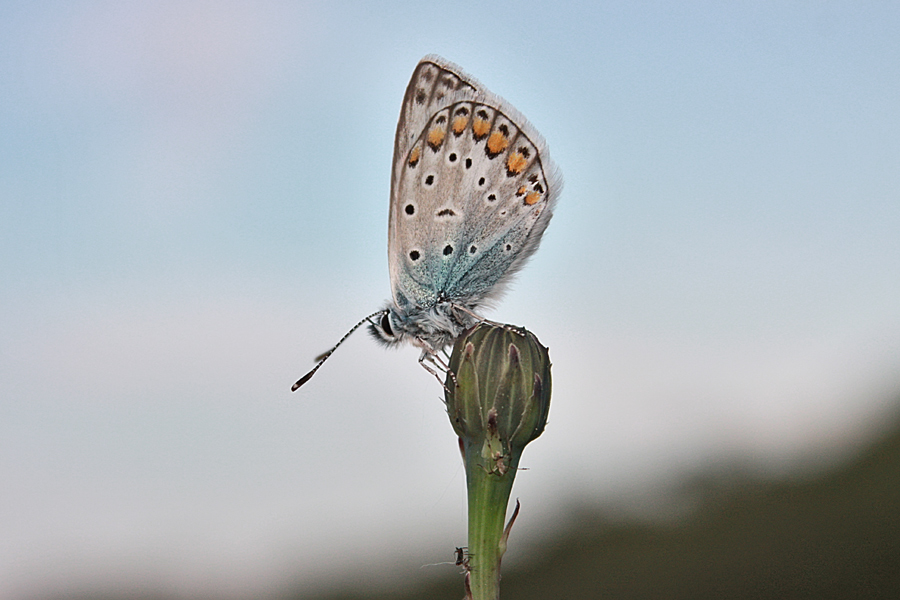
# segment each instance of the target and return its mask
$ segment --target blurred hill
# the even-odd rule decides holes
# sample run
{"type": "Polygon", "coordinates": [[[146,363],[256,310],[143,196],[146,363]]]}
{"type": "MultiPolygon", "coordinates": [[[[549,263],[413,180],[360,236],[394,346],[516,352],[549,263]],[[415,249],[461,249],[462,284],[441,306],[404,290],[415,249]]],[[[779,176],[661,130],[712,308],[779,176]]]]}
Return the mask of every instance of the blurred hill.
{"type": "MultiPolygon", "coordinates": [[[[532,560],[526,565],[504,570],[502,598],[519,600],[542,599],[575,600],[605,598],[688,600],[711,599],[900,599],[900,423],[896,422],[890,431],[849,461],[813,475],[798,473],[795,478],[764,482],[748,477],[706,477],[690,485],[700,501],[685,517],[661,524],[605,518],[602,513],[581,514],[562,532],[531,550],[532,560]]],[[[461,577],[456,575],[414,591],[365,595],[344,593],[319,597],[315,600],[460,599],[463,594],[461,577]]],[[[298,592],[291,600],[309,598],[298,592]]]]}
{"type": "MultiPolygon", "coordinates": [[[[690,498],[690,508],[678,517],[651,521],[644,518],[625,518],[606,509],[580,509],[555,533],[524,551],[527,558],[518,565],[505,565],[501,596],[507,600],[663,599],[668,600],[789,600],[900,599],[900,419],[894,418],[868,446],[830,468],[810,467],[777,479],[764,479],[736,470],[698,476],[685,482],[681,495],[673,495],[673,505],[690,498]]],[[[375,584],[365,588],[362,573],[347,573],[347,591],[314,596],[299,588],[277,595],[278,600],[459,600],[463,595],[462,576],[449,566],[447,576],[436,576],[421,584],[406,579],[403,591],[385,591],[375,584]]],[[[67,600],[176,600],[165,594],[101,593],[66,595],[67,600]]],[[[397,577],[413,578],[416,567],[406,564],[396,566],[397,577]]]]}

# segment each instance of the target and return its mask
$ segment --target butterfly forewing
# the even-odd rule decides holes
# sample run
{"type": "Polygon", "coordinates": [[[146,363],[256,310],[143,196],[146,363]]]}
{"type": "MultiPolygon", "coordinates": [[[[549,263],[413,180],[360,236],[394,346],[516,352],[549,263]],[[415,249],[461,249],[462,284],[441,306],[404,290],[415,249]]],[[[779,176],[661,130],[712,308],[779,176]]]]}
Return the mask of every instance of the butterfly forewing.
{"type": "Polygon", "coordinates": [[[457,73],[441,66],[442,60],[435,57],[426,57],[417,65],[406,90],[396,132],[394,154],[394,172],[392,178],[392,184],[396,179],[401,171],[402,160],[409,154],[411,148],[428,122],[436,112],[458,100],[473,99],[476,95],[476,82],[469,77],[457,73]]]}

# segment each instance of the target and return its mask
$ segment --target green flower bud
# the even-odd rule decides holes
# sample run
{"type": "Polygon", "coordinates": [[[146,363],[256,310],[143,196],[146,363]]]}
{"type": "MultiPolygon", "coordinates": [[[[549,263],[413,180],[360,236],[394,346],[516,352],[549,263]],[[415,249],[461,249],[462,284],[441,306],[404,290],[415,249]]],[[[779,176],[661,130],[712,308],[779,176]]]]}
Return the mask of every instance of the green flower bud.
{"type": "Polygon", "coordinates": [[[542,433],[547,421],[551,391],[550,361],[548,351],[530,331],[485,323],[480,323],[460,336],[456,341],[450,361],[450,369],[446,381],[446,405],[455,432],[468,444],[482,439],[494,463],[493,468],[502,475],[508,465],[508,457],[513,453],[519,454],[523,447],[542,433]]]}

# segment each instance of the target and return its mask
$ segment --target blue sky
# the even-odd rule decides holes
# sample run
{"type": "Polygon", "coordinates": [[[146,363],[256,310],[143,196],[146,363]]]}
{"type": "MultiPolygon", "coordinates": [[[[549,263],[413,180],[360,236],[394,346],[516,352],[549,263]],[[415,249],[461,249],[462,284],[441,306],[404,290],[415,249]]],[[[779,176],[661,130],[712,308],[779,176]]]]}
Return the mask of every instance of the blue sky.
{"type": "Polygon", "coordinates": [[[403,92],[416,61],[432,52],[454,61],[521,110],[545,137],[567,183],[542,247],[490,318],[528,326],[552,349],[555,393],[548,431],[526,452],[516,491],[524,506],[516,532],[533,536],[575,498],[610,498],[672,473],[730,459],[774,471],[856,440],[887,413],[900,383],[900,78],[900,9],[888,2],[572,3],[476,3],[80,2],[0,4],[0,422],[0,478],[11,483],[0,499],[0,596],[88,585],[149,586],[181,593],[213,589],[252,590],[293,579],[323,581],[323,566],[378,568],[378,548],[391,547],[390,560],[446,561],[466,532],[462,470],[436,382],[417,365],[414,348],[388,353],[361,334],[351,339],[299,394],[289,386],[359,318],[379,308],[390,293],[387,271],[387,207],[393,134],[403,92]]]}

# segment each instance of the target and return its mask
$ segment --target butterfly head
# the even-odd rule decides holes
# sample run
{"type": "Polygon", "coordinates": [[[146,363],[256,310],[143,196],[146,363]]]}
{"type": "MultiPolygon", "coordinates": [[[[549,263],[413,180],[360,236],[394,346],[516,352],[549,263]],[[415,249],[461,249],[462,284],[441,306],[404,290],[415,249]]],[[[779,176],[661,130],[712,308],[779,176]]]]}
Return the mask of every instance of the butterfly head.
{"type": "Polygon", "coordinates": [[[406,339],[406,335],[403,324],[403,319],[399,313],[394,309],[389,307],[373,316],[369,320],[369,331],[373,338],[387,346],[395,346],[406,339]]]}

